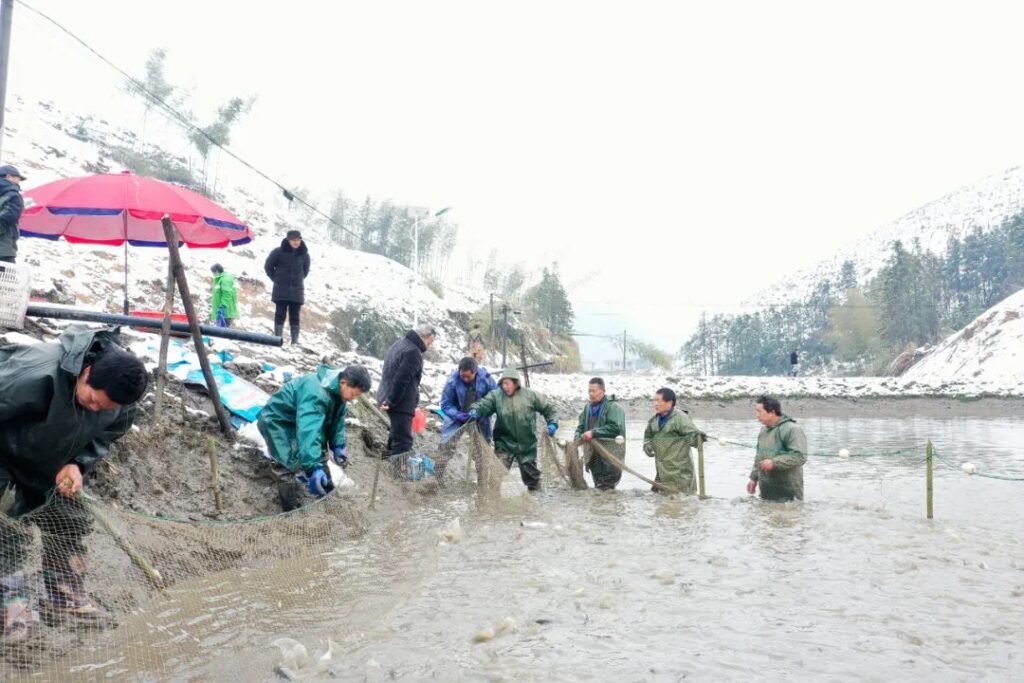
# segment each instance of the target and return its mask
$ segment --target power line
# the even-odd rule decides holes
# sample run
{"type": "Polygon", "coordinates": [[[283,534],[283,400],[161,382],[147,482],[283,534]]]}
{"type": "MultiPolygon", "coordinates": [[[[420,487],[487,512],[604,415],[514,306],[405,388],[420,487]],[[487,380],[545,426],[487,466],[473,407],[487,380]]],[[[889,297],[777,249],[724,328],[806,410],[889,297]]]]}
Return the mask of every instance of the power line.
{"type": "Polygon", "coordinates": [[[207,131],[196,125],[185,115],[150,90],[146,86],[99,52],[76,34],[56,20],[22,0],[16,0],[19,4],[51,24],[68,36],[131,83],[133,87],[157,104],[168,115],[190,132],[198,133],[210,143],[235,160],[281,190],[286,199],[298,202],[325,219],[331,224],[365,244],[377,246],[365,237],[348,229],[304,198],[289,190],[284,184],[244,159],[211,136],[207,131]]]}

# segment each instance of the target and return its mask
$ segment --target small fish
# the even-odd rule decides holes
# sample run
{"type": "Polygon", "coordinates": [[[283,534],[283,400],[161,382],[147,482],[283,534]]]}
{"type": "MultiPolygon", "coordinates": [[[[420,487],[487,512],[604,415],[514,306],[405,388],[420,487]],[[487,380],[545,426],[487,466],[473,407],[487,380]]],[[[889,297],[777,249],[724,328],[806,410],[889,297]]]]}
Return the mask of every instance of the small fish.
{"type": "Polygon", "coordinates": [[[544,522],[534,521],[521,521],[521,526],[528,529],[541,529],[548,528],[548,524],[544,522]]]}
{"type": "Polygon", "coordinates": [[[487,627],[476,635],[473,640],[476,643],[481,643],[490,641],[494,639],[496,635],[495,629],[487,627]]]}

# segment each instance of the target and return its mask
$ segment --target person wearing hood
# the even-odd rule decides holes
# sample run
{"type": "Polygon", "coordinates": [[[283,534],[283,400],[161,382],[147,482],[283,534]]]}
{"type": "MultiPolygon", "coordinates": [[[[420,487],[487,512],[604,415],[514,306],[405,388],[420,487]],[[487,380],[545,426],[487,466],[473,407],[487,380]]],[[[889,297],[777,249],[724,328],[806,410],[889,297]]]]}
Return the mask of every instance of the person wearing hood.
{"type": "Polygon", "coordinates": [[[390,426],[386,457],[400,456],[413,450],[412,421],[419,402],[419,386],[422,378],[423,356],[436,340],[436,330],[431,324],[421,323],[414,330],[410,330],[390,347],[385,357],[379,389],[377,394],[379,407],[388,415],[390,426]]]}
{"type": "MultiPolygon", "coordinates": [[[[581,441],[586,445],[596,439],[616,457],[624,461],[626,448],[625,449],[626,422],[624,412],[614,399],[607,397],[603,378],[597,377],[591,379],[588,385],[589,402],[580,415],[575,435],[576,441],[581,441]],[[615,442],[618,436],[623,437],[623,444],[615,442]]],[[[587,459],[587,468],[593,478],[595,488],[602,490],[613,490],[621,479],[622,471],[602,458],[598,452],[591,452],[587,459]]]]}
{"type": "MultiPolygon", "coordinates": [[[[91,516],[76,498],[89,471],[108,454],[111,444],[126,434],[132,425],[136,403],[145,393],[149,377],[142,361],[118,346],[118,336],[111,330],[69,326],[57,342],[0,347],[0,516],[21,517],[41,528],[44,598],[41,602],[44,611],[57,619],[92,619],[105,616],[103,610],[92,602],[85,590],[86,550],[82,540],[91,532],[91,516]]],[[[38,625],[38,614],[34,609],[22,567],[33,539],[23,525],[0,524],[0,602],[5,606],[2,643],[26,639],[38,625]]]]}
{"type": "Polygon", "coordinates": [[[20,185],[26,178],[12,165],[0,166],[0,262],[15,263],[17,252],[17,243],[19,236],[19,230],[18,226],[24,207],[24,202],[21,192],[20,185]]]}
{"type": "Polygon", "coordinates": [[[341,370],[322,364],[316,372],[292,379],[271,396],[260,413],[257,426],[266,443],[278,481],[278,491],[282,507],[286,512],[299,507],[303,483],[311,495],[322,498],[334,488],[326,466],[328,456],[343,468],[347,465],[345,426],[348,403],[371,389],[370,375],[362,366],[351,366],[341,370]]]}
{"type": "Polygon", "coordinates": [[[276,306],[274,321],[274,335],[282,336],[286,315],[290,324],[291,344],[298,344],[300,331],[300,310],[304,302],[304,280],[309,274],[311,261],[307,247],[299,230],[289,230],[279,246],[271,251],[264,264],[265,273],[273,281],[272,300],[276,306]]]}
{"type": "Polygon", "coordinates": [[[521,386],[521,379],[517,369],[509,368],[504,371],[500,384],[501,391],[492,391],[472,405],[468,415],[470,421],[497,415],[493,433],[496,453],[509,470],[513,461],[518,462],[522,481],[530,491],[537,491],[540,486],[541,473],[536,463],[537,453],[536,415],[541,415],[545,419],[548,435],[553,437],[558,428],[556,411],[553,405],[539,393],[521,386]]]}
{"type": "Polygon", "coordinates": [[[755,414],[762,427],[758,436],[757,447],[754,464],[746,489],[751,496],[760,488],[760,497],[765,500],[781,502],[803,499],[803,466],[806,462],[808,449],[806,436],[794,419],[783,414],[781,403],[772,396],[760,396],[755,403],[755,414]]]}
{"type": "MultiPolygon", "coordinates": [[[[679,493],[692,494],[696,489],[696,484],[691,449],[697,445],[697,438],[700,432],[686,411],[677,405],[677,398],[675,392],[668,388],[662,388],[656,391],[654,401],[655,414],[649,421],[644,434],[643,449],[646,455],[655,458],[656,472],[655,481],[679,493]]],[[[654,491],[667,492],[659,487],[651,487],[654,491]]]]}
{"type": "Polygon", "coordinates": [[[225,272],[223,267],[218,263],[210,267],[213,275],[210,318],[218,327],[232,327],[232,321],[238,319],[238,298],[234,275],[225,272]]]}

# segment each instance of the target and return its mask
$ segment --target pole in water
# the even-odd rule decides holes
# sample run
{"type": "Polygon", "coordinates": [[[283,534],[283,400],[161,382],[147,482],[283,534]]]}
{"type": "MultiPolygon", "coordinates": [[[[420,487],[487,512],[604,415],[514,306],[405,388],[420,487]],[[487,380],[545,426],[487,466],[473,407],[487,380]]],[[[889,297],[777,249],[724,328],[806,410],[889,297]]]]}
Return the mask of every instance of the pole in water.
{"type": "Polygon", "coordinates": [[[926,453],[926,460],[927,500],[927,519],[933,519],[933,462],[934,448],[930,439],[927,444],[926,453]]]}
{"type": "Polygon", "coordinates": [[[369,509],[374,509],[381,468],[384,460],[384,456],[381,456],[378,460],[375,470],[370,496],[369,509]]]}
{"type": "Polygon", "coordinates": [[[703,434],[697,434],[698,469],[699,496],[702,499],[706,498],[705,483],[704,452],[704,448],[705,438],[703,434]]]}
{"type": "Polygon", "coordinates": [[[217,456],[217,448],[216,439],[211,435],[208,440],[209,456],[211,471],[211,479],[215,502],[215,507],[218,513],[222,511],[222,493],[219,484],[219,472],[217,456]]]}

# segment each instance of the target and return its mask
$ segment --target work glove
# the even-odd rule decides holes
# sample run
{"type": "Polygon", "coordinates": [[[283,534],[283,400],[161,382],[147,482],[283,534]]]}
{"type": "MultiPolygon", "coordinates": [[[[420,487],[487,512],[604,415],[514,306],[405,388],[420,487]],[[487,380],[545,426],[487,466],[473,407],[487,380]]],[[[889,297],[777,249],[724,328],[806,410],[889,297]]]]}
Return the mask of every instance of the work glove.
{"type": "Polygon", "coordinates": [[[334,446],[332,453],[334,461],[339,467],[345,468],[348,464],[347,451],[346,447],[342,446],[334,446]]]}
{"type": "Polygon", "coordinates": [[[547,423],[547,431],[549,436],[553,437],[558,429],[558,425],[554,422],[547,423]]]}
{"type": "Polygon", "coordinates": [[[480,416],[476,410],[470,410],[466,417],[470,421],[476,421],[480,419],[480,416]]]}
{"type": "Polygon", "coordinates": [[[307,476],[307,483],[309,492],[316,497],[322,497],[334,490],[334,486],[331,480],[322,467],[316,466],[307,476]]]}
{"type": "Polygon", "coordinates": [[[453,419],[460,424],[464,424],[470,420],[470,414],[463,411],[461,411],[456,413],[453,419]]]}

